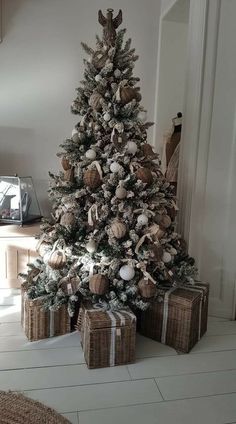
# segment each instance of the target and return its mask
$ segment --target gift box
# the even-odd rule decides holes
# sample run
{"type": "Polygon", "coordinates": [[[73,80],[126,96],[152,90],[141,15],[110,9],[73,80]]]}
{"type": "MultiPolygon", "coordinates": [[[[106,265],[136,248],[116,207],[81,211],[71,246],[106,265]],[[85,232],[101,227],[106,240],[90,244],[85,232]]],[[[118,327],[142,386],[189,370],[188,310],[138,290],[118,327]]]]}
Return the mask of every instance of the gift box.
{"type": "Polygon", "coordinates": [[[147,310],[141,314],[140,325],[140,333],[145,336],[172,347],[181,352],[188,353],[204,334],[207,330],[208,305],[209,289],[209,284],[197,283],[196,284],[182,287],[175,287],[161,291],[161,294],[152,302],[147,310]]]}
{"type": "Polygon", "coordinates": [[[66,334],[71,332],[71,320],[68,314],[66,305],[62,305],[59,310],[55,311],[45,311],[43,308],[43,299],[39,297],[35,299],[29,299],[25,290],[22,287],[21,319],[21,323],[25,333],[29,341],[34,341],[60,335],[66,334]]]}
{"type": "Polygon", "coordinates": [[[104,310],[88,303],[83,305],[81,309],[83,318],[81,329],[81,343],[84,351],[84,355],[88,368],[95,368],[108,367],[131,363],[135,361],[136,322],[136,318],[130,309],[116,311],[104,310]]]}

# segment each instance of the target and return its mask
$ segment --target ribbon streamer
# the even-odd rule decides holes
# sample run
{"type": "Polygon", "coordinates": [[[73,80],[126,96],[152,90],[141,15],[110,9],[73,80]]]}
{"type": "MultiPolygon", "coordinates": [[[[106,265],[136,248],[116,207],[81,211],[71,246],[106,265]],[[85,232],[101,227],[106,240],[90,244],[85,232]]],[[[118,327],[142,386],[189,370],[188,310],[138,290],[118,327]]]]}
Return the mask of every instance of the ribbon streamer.
{"type": "Polygon", "coordinates": [[[98,172],[101,179],[103,178],[102,168],[101,167],[98,161],[93,161],[91,164],[90,168],[94,165],[96,168],[98,172]]]}
{"type": "Polygon", "coordinates": [[[135,248],[135,253],[138,254],[140,248],[144,242],[147,237],[151,242],[152,240],[152,233],[146,233],[148,234],[144,234],[140,239],[135,248]]]}
{"type": "Polygon", "coordinates": [[[93,219],[93,212],[95,215],[95,220],[98,220],[99,218],[98,213],[98,209],[96,204],[93,204],[90,208],[88,212],[88,224],[91,226],[93,226],[95,222],[93,219]]]}

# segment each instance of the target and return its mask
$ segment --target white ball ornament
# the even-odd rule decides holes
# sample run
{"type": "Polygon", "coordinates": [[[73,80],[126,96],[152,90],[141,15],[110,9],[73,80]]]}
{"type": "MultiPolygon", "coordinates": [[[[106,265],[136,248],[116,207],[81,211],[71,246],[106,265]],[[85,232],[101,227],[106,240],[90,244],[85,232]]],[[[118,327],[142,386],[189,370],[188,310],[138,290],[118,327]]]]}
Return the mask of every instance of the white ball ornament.
{"type": "Polygon", "coordinates": [[[135,275],[135,271],[133,267],[129,265],[123,265],[120,269],[119,273],[121,278],[126,281],[129,281],[133,279],[135,275]]]}
{"type": "Polygon", "coordinates": [[[126,189],[122,187],[118,187],[116,190],[115,194],[117,198],[121,200],[125,198],[126,198],[127,194],[127,190],[126,189]]]}
{"type": "Polygon", "coordinates": [[[178,253],[176,249],[172,247],[170,250],[171,255],[177,255],[177,253],[178,253]]]}
{"type": "Polygon", "coordinates": [[[86,158],[92,160],[94,160],[96,157],[96,153],[93,149],[89,149],[85,154],[86,158]]]}
{"type": "Polygon", "coordinates": [[[95,81],[98,82],[99,82],[103,79],[101,75],[99,74],[98,73],[95,77],[95,81]]]}
{"type": "Polygon", "coordinates": [[[115,78],[119,78],[121,74],[121,71],[119,69],[115,69],[114,74],[115,78]]]}
{"type": "Polygon", "coordinates": [[[171,255],[170,253],[165,251],[163,254],[162,259],[163,262],[165,263],[169,263],[172,259],[171,255]]]}
{"type": "Polygon", "coordinates": [[[111,118],[111,116],[107,111],[103,116],[103,117],[106,122],[109,122],[111,118]]]}
{"type": "Polygon", "coordinates": [[[147,113],[148,112],[144,111],[141,110],[138,114],[138,118],[143,122],[145,122],[147,119],[147,113]]]}
{"type": "Polygon", "coordinates": [[[144,226],[148,224],[148,217],[144,214],[142,214],[138,216],[137,221],[138,223],[144,226]]]}
{"type": "Polygon", "coordinates": [[[126,148],[127,148],[128,153],[132,154],[134,155],[137,151],[137,146],[135,142],[133,141],[128,141],[126,148]]]}
{"type": "Polygon", "coordinates": [[[75,129],[73,129],[72,132],[72,138],[74,142],[77,142],[79,139],[79,135],[77,130],[75,129]]]}
{"type": "Polygon", "coordinates": [[[116,173],[119,172],[122,167],[120,166],[118,162],[112,162],[110,166],[110,169],[112,173],[116,173]]]}
{"type": "Polygon", "coordinates": [[[95,252],[97,247],[95,242],[94,240],[90,240],[86,245],[86,247],[85,245],[86,249],[89,253],[93,253],[95,252]]]}

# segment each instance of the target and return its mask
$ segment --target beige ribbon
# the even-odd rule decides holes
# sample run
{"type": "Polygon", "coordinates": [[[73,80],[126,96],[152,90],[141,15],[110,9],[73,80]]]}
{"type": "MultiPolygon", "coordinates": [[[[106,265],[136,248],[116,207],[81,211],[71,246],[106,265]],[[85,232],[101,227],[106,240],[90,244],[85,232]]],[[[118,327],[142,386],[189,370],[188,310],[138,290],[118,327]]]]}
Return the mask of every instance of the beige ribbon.
{"type": "Polygon", "coordinates": [[[152,234],[150,233],[146,233],[148,234],[144,234],[140,239],[137,244],[135,248],[135,253],[138,254],[140,248],[144,242],[147,237],[151,242],[152,240],[152,234]]]}
{"type": "Polygon", "coordinates": [[[93,219],[93,212],[95,215],[95,219],[98,220],[99,218],[98,213],[98,209],[96,204],[93,204],[90,208],[88,212],[88,224],[91,226],[93,226],[95,222],[93,219]]]}
{"type": "Polygon", "coordinates": [[[165,344],[166,340],[167,328],[168,315],[169,301],[169,297],[171,293],[177,289],[177,287],[172,288],[165,293],[164,298],[163,316],[162,327],[161,343],[165,344]]]}
{"type": "Polygon", "coordinates": [[[96,168],[98,172],[101,179],[103,178],[102,168],[101,167],[98,161],[93,161],[90,166],[91,169],[93,166],[93,164],[96,168]]]}
{"type": "Polygon", "coordinates": [[[137,209],[133,211],[135,212],[133,213],[141,213],[139,212],[146,214],[146,213],[152,215],[150,216],[155,216],[155,213],[152,211],[148,209],[137,209]]]}
{"type": "Polygon", "coordinates": [[[55,334],[55,323],[54,321],[55,315],[54,311],[50,310],[49,312],[50,316],[50,322],[49,337],[53,337],[55,334]]]}

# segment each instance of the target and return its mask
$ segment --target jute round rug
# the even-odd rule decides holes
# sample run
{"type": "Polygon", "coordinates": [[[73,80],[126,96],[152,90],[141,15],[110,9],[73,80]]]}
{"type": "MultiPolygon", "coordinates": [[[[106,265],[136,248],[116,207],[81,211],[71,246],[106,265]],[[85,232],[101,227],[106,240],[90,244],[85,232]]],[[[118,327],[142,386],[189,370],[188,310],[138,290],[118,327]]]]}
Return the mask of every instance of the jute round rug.
{"type": "Polygon", "coordinates": [[[0,424],[70,424],[70,422],[66,419],[50,408],[36,401],[30,399],[20,394],[10,392],[6,392],[0,391],[0,424]]]}

